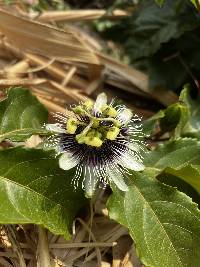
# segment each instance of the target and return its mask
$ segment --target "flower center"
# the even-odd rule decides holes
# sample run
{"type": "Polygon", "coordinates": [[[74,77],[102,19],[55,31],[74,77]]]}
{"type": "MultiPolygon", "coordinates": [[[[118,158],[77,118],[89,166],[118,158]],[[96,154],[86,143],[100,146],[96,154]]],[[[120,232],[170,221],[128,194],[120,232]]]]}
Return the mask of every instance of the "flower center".
{"type": "Polygon", "coordinates": [[[109,105],[103,105],[100,112],[96,115],[93,109],[94,106],[92,102],[88,101],[80,105],[72,108],[74,116],[67,120],[66,128],[66,132],[75,136],[76,141],[80,144],[85,144],[89,146],[96,147],[101,147],[103,143],[107,140],[116,140],[120,132],[121,128],[121,124],[117,117],[118,114],[116,109],[109,105]]]}

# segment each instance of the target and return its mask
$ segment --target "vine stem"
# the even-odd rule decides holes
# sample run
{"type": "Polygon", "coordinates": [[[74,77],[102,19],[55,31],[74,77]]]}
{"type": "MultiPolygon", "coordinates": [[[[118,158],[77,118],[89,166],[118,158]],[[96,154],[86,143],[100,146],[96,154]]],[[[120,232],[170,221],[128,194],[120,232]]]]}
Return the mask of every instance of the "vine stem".
{"type": "Polygon", "coordinates": [[[47,236],[46,230],[41,226],[38,226],[38,240],[37,255],[38,259],[37,263],[37,267],[52,267],[50,257],[48,241],[47,236]]]}

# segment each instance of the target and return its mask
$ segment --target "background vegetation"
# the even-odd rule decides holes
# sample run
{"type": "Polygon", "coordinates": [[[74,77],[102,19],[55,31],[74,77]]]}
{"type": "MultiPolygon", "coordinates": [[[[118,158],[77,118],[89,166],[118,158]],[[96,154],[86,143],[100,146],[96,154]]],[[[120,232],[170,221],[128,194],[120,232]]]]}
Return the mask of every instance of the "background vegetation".
{"type": "Polygon", "coordinates": [[[131,1],[36,1],[2,1],[0,9],[0,183],[0,219],[1,227],[0,266],[39,266],[43,267],[56,266],[110,266],[196,267],[200,265],[200,213],[198,208],[200,188],[200,93],[199,80],[200,60],[199,47],[200,17],[198,1],[178,0],[155,1],[151,0],[131,1]],[[146,146],[144,156],[145,171],[139,172],[131,172],[127,177],[129,192],[121,192],[112,184],[104,190],[97,190],[95,197],[91,200],[86,199],[81,188],[75,191],[71,183],[75,170],[65,171],[59,168],[57,152],[45,148],[43,141],[50,133],[43,127],[46,122],[54,122],[53,112],[64,112],[67,105],[95,98],[98,93],[104,91],[111,97],[117,97],[142,117],[146,146]]]}

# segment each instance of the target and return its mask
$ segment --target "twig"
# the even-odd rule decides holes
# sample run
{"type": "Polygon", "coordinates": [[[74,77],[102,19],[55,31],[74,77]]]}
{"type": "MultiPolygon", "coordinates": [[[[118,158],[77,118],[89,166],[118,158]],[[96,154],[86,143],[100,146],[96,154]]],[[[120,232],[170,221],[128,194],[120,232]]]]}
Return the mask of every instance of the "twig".
{"type": "Polygon", "coordinates": [[[193,80],[198,90],[200,91],[200,85],[197,79],[192,72],[189,67],[184,60],[180,54],[178,55],[180,56],[178,56],[181,63],[185,69],[186,71],[193,80]]]}
{"type": "MultiPolygon", "coordinates": [[[[5,225],[5,228],[8,235],[8,237],[12,245],[13,250],[16,254],[18,258],[20,267],[26,267],[26,266],[23,253],[22,252],[18,241],[15,233],[15,229],[14,226],[10,225],[5,225]]],[[[1,257],[1,253],[0,255],[1,257]]]]}
{"type": "Polygon", "coordinates": [[[50,246],[48,247],[53,248],[65,249],[68,248],[85,248],[90,247],[88,248],[105,247],[112,247],[116,245],[118,243],[116,242],[83,242],[79,243],[69,243],[61,244],[63,243],[58,244],[60,243],[50,244],[50,246]]]}
{"type": "MultiPolygon", "coordinates": [[[[78,218],[78,221],[85,227],[89,234],[89,244],[90,242],[90,238],[94,241],[92,242],[96,242],[96,239],[94,235],[91,230],[92,225],[93,221],[93,215],[94,217],[93,210],[93,204],[91,199],[90,206],[91,215],[90,220],[90,227],[88,227],[88,225],[80,218],[78,218]]],[[[98,265],[100,267],[101,263],[101,255],[100,251],[98,247],[95,248],[97,257],[98,265]]],[[[86,259],[87,258],[88,250],[86,253],[85,259],[86,259]]],[[[84,261],[85,264],[85,260],[84,261]]]]}
{"type": "Polygon", "coordinates": [[[1,259],[0,257],[0,266],[1,264],[5,267],[13,267],[11,264],[2,257],[1,259]]]}
{"type": "Polygon", "coordinates": [[[37,96],[37,97],[41,103],[43,103],[46,107],[55,112],[60,112],[65,114],[66,110],[66,109],[48,100],[47,100],[40,96],[37,96]]]}
{"type": "MultiPolygon", "coordinates": [[[[14,254],[16,253],[8,252],[0,252],[0,256],[2,257],[13,258],[18,258],[18,255],[14,254]]],[[[26,253],[24,253],[22,254],[24,259],[33,259],[33,255],[26,253]]],[[[26,267],[26,265],[22,265],[20,262],[20,267],[26,267]]]]}

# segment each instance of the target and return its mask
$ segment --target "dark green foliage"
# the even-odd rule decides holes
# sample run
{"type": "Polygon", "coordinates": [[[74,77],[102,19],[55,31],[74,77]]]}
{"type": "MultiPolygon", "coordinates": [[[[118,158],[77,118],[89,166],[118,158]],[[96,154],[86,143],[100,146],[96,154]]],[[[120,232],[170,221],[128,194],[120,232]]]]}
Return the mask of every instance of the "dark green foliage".
{"type": "Polygon", "coordinates": [[[199,49],[200,41],[200,15],[190,1],[186,0],[166,0],[161,8],[157,5],[154,0],[141,0],[133,11],[133,15],[127,19],[123,20],[114,26],[108,29],[103,33],[105,37],[120,43],[124,49],[125,53],[129,56],[130,63],[146,71],[150,74],[150,88],[163,87],[174,90],[180,89],[185,83],[193,80],[193,75],[198,77],[200,70],[200,53],[199,49]]]}
{"type": "MultiPolygon", "coordinates": [[[[180,96],[179,102],[172,105],[166,109],[160,111],[144,123],[144,134],[154,135],[156,126],[162,133],[167,132],[172,136],[170,140],[156,146],[154,150],[145,150],[144,157],[145,170],[140,172],[129,171],[123,174],[129,188],[127,192],[120,191],[112,184],[113,191],[108,201],[108,208],[110,217],[127,227],[136,245],[138,254],[144,265],[155,267],[198,267],[200,260],[200,213],[196,203],[200,203],[200,126],[199,122],[200,112],[199,98],[193,99],[190,95],[190,90],[186,86],[180,96]]],[[[0,154],[0,224],[33,223],[44,226],[54,233],[63,235],[69,239],[73,220],[80,208],[87,203],[82,188],[74,189],[72,182],[76,168],[66,171],[59,168],[58,159],[54,151],[34,148],[30,150],[22,146],[8,149],[1,149],[0,154]]],[[[27,89],[19,88],[14,88],[8,92],[8,98],[0,103],[0,118],[1,140],[8,139],[21,142],[33,134],[41,133],[41,125],[47,120],[47,111],[27,89]]],[[[43,129],[42,135],[50,134],[43,129]]]]}
{"type": "Polygon", "coordinates": [[[11,223],[32,223],[39,224],[44,226],[56,234],[62,234],[68,239],[70,235],[72,222],[75,215],[79,209],[84,203],[84,196],[82,190],[75,190],[71,182],[74,174],[73,170],[66,172],[59,168],[57,160],[53,151],[45,151],[37,149],[14,148],[3,151],[0,151],[0,192],[1,190],[0,199],[0,223],[6,224],[11,223]]]}
{"type": "MultiPolygon", "coordinates": [[[[194,6],[198,8],[199,6],[199,0],[187,0],[192,2],[194,6]]],[[[161,6],[165,3],[166,0],[155,0],[156,3],[161,6]]]]}
{"type": "Polygon", "coordinates": [[[116,220],[127,227],[136,244],[138,254],[145,266],[162,267],[185,267],[189,266],[198,267],[200,259],[200,213],[197,208],[196,204],[192,203],[191,199],[182,193],[171,187],[165,185],[153,179],[151,174],[147,170],[145,174],[133,173],[130,177],[131,182],[129,191],[125,193],[121,193],[115,188],[113,188],[113,194],[108,203],[108,207],[111,218],[116,220]]]}
{"type": "Polygon", "coordinates": [[[178,103],[173,104],[165,109],[160,111],[152,117],[144,122],[144,129],[146,134],[153,136],[159,127],[162,133],[173,131],[172,138],[184,137],[191,137],[200,138],[200,124],[199,120],[200,116],[200,96],[198,95],[193,99],[190,94],[190,90],[189,90],[188,86],[185,86],[180,95],[178,103]]]}
{"type": "Polygon", "coordinates": [[[200,225],[200,214],[196,206],[192,200],[199,204],[200,200],[200,137],[199,133],[200,129],[199,119],[200,117],[199,110],[200,104],[198,95],[194,100],[190,95],[190,91],[187,85],[181,93],[179,102],[170,106],[166,109],[160,111],[151,118],[144,122],[144,129],[147,134],[154,135],[159,129],[162,133],[169,132],[171,136],[171,140],[162,143],[153,150],[145,154],[144,161],[146,168],[142,173],[132,173],[129,177],[130,185],[128,193],[121,193],[113,186],[113,193],[108,203],[108,208],[110,213],[110,217],[114,219],[129,228],[130,233],[136,244],[138,255],[145,266],[162,267],[192,266],[198,267],[200,259],[200,241],[199,237],[200,225]]]}
{"type": "Polygon", "coordinates": [[[47,122],[48,116],[48,112],[44,106],[38,101],[36,97],[31,95],[30,91],[28,89],[17,87],[19,88],[12,88],[8,90],[8,98],[0,102],[0,142],[6,139],[9,139],[13,141],[21,141],[25,140],[29,137],[34,134],[46,134],[46,129],[42,128],[43,124],[47,122]]]}
{"type": "Polygon", "coordinates": [[[200,143],[196,139],[185,138],[167,142],[157,147],[156,150],[148,152],[145,157],[146,170],[142,173],[132,173],[129,177],[130,184],[129,191],[125,193],[120,192],[113,186],[113,194],[109,200],[108,207],[111,217],[129,228],[130,233],[135,242],[139,256],[142,261],[146,266],[163,267],[191,266],[198,267],[200,259],[200,240],[199,236],[200,232],[200,213],[196,206],[189,197],[173,188],[178,185],[179,189],[190,194],[198,202],[199,202],[200,184],[200,143]],[[178,178],[185,182],[177,182],[178,178]],[[162,183],[157,181],[157,176],[162,183]],[[167,183],[173,186],[166,186],[167,183]],[[189,183],[192,187],[188,186],[189,183]]]}

